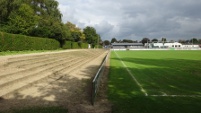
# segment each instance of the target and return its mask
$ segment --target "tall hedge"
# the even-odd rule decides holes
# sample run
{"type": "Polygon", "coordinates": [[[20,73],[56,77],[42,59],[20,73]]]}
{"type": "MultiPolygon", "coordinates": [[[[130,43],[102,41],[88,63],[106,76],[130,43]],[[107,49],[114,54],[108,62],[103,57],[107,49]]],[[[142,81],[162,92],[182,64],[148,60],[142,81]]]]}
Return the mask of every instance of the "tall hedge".
{"type": "Polygon", "coordinates": [[[65,44],[63,45],[63,49],[71,49],[72,47],[71,41],[65,41],[65,44]]]}
{"type": "Polygon", "coordinates": [[[88,48],[88,43],[82,43],[82,48],[88,48]]]}
{"type": "Polygon", "coordinates": [[[66,41],[63,47],[63,49],[87,49],[88,47],[88,43],[84,43],[76,42],[66,41]]]}
{"type": "Polygon", "coordinates": [[[100,45],[96,45],[95,48],[104,48],[100,45]]]}
{"type": "Polygon", "coordinates": [[[13,51],[30,50],[50,50],[59,49],[60,45],[59,42],[53,39],[43,38],[24,36],[25,35],[12,34],[1,32],[0,33],[0,51],[8,51],[6,50],[13,51]]]}

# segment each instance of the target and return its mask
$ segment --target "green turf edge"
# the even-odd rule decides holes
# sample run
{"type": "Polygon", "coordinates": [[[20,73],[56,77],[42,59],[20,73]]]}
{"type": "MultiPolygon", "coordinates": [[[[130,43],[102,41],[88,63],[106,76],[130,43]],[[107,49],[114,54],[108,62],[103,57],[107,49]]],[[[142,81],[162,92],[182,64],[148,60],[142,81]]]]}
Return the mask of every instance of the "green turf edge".
{"type": "Polygon", "coordinates": [[[32,50],[18,51],[8,51],[0,52],[0,56],[4,56],[13,55],[26,54],[38,53],[47,52],[52,52],[61,51],[65,49],[59,49],[57,50],[32,50]]]}

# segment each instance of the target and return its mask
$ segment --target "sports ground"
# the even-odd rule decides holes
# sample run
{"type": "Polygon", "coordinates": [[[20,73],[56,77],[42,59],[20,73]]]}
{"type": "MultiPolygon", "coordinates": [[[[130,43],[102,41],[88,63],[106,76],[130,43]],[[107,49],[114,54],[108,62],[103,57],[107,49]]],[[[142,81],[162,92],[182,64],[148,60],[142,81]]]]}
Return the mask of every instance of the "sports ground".
{"type": "Polygon", "coordinates": [[[113,105],[112,109],[114,113],[200,113],[201,111],[201,51],[175,51],[167,50],[165,51],[111,51],[110,62],[110,67],[108,87],[109,99],[113,105]]]}

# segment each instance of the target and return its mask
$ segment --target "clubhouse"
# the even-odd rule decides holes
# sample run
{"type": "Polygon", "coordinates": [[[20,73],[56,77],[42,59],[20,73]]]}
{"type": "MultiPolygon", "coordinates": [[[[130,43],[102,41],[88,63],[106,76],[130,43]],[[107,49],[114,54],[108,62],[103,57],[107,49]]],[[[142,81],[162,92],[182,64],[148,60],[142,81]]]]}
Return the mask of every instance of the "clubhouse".
{"type": "Polygon", "coordinates": [[[141,43],[112,43],[112,44],[111,48],[116,49],[135,49],[144,48],[144,45],[141,43]]]}

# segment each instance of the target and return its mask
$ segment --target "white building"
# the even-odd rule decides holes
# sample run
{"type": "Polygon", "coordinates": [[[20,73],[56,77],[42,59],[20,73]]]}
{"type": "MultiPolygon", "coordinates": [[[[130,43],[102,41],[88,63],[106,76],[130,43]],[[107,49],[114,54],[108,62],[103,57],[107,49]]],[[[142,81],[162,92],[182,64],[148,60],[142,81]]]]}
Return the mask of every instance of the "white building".
{"type": "Polygon", "coordinates": [[[169,48],[173,47],[171,48],[178,48],[182,47],[182,44],[177,42],[173,42],[175,43],[165,43],[165,46],[168,46],[169,48]]]}
{"type": "Polygon", "coordinates": [[[150,48],[199,48],[199,45],[191,44],[186,45],[188,44],[185,45],[180,44],[182,43],[175,42],[173,43],[147,43],[146,42],[145,47],[150,48]]]}
{"type": "Polygon", "coordinates": [[[181,46],[184,48],[199,48],[199,45],[195,45],[189,44],[188,45],[186,44],[181,46]]]}

